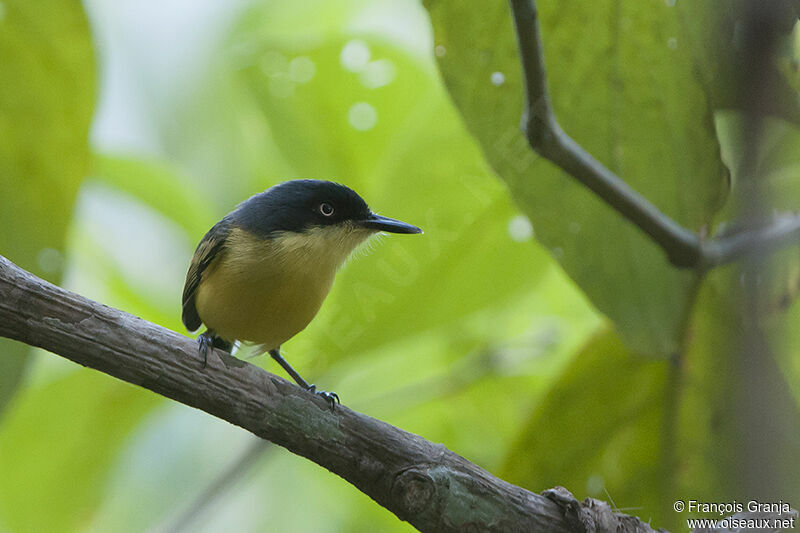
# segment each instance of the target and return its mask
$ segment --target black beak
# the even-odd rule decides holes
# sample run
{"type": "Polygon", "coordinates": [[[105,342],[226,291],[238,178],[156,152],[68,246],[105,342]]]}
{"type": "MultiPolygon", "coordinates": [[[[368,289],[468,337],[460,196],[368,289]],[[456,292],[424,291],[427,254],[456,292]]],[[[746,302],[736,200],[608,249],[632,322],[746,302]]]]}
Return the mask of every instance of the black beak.
{"type": "Polygon", "coordinates": [[[421,229],[417,227],[398,220],[382,216],[375,214],[371,214],[368,218],[359,222],[361,226],[372,230],[392,233],[407,234],[415,234],[424,233],[421,229]]]}

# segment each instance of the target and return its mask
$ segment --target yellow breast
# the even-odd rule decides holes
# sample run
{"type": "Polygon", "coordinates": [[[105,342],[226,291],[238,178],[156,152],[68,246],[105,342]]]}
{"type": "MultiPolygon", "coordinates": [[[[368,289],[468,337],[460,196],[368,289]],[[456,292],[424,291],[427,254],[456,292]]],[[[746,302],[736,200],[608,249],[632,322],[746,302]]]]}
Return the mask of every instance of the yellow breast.
{"type": "Polygon", "coordinates": [[[330,289],[337,270],[356,246],[369,236],[369,232],[348,227],[316,228],[304,233],[287,232],[268,240],[238,228],[231,231],[224,251],[205,271],[196,294],[196,308],[204,324],[222,338],[263,344],[266,350],[276,348],[305,328],[317,313],[330,289]]]}

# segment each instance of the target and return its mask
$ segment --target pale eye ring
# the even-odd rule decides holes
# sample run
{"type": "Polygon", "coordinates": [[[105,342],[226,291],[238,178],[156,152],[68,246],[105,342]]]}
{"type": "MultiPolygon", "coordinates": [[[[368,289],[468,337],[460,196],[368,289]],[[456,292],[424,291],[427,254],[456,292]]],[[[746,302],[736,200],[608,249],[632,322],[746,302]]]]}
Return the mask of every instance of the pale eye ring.
{"type": "Polygon", "coordinates": [[[320,204],[319,208],[319,212],[324,216],[329,217],[333,215],[334,211],[334,209],[332,205],[326,202],[324,202],[320,204]]]}

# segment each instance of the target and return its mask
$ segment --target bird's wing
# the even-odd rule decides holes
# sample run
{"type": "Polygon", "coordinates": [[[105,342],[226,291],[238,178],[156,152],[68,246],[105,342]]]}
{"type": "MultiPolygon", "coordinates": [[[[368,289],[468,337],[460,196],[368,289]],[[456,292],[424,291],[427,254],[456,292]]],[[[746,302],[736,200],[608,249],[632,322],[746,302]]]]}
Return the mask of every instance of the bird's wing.
{"type": "Polygon", "coordinates": [[[231,226],[229,218],[225,217],[213,226],[202,239],[194,253],[187,275],[182,298],[182,321],[189,331],[195,331],[201,326],[202,322],[195,305],[195,296],[205,270],[219,255],[224,248],[231,226]]]}

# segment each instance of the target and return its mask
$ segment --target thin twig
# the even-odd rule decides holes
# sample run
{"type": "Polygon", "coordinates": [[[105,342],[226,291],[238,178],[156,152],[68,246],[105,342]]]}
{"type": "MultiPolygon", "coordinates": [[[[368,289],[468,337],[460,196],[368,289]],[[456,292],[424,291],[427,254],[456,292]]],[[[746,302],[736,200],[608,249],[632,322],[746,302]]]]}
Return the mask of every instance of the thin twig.
{"type": "Polygon", "coordinates": [[[163,529],[164,533],[180,533],[186,531],[191,531],[191,527],[198,522],[210,505],[216,501],[224,493],[238,482],[241,478],[245,476],[270,447],[269,442],[261,439],[255,439],[239,457],[197,495],[185,509],[175,518],[170,520],[168,528],[163,529]]]}
{"type": "Polygon", "coordinates": [[[705,266],[710,267],[731,262],[749,255],[755,255],[762,254],[789,244],[800,242],[800,216],[783,214],[774,218],[771,223],[762,228],[754,230],[745,230],[729,235],[719,237],[703,244],[703,262],[705,266]]]}
{"type": "Polygon", "coordinates": [[[678,224],[630,187],[621,179],[595,159],[563,131],[557,122],[548,93],[542,41],[535,0],[510,0],[515,23],[525,81],[526,103],[522,121],[522,128],[532,148],[571,175],[649,235],[663,248],[672,263],[678,266],[690,267],[697,264],[701,251],[701,244],[698,236],[678,224]]]}

